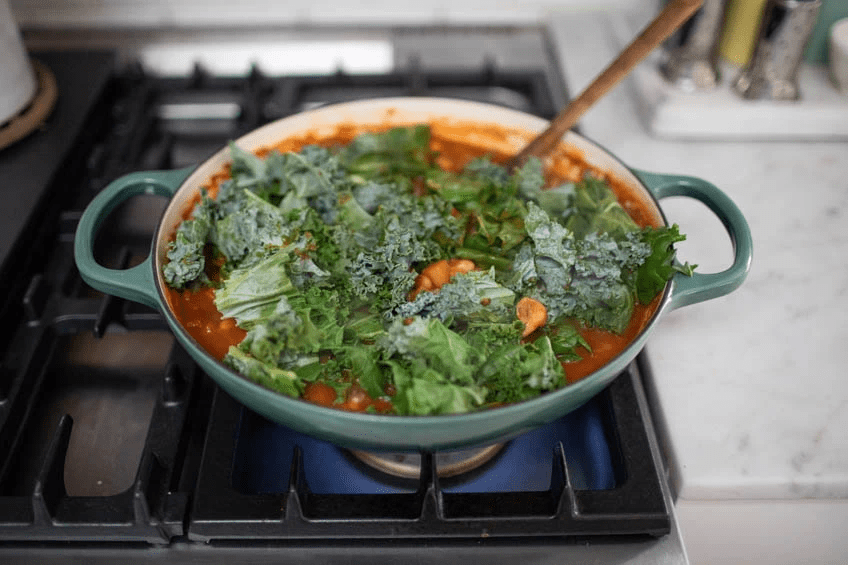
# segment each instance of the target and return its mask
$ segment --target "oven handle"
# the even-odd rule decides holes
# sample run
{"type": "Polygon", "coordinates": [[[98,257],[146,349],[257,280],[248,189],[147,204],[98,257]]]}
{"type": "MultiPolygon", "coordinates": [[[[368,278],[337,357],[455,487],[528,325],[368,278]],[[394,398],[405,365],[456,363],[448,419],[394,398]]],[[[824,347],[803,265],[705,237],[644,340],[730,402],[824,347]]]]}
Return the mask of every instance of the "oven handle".
{"type": "Polygon", "coordinates": [[[162,307],[157,289],[153,271],[153,250],[142,263],[127,269],[112,269],[99,265],[94,256],[94,244],[97,233],[104,220],[121,204],[134,196],[148,194],[164,196],[171,198],[196,167],[189,167],[184,169],[164,171],[147,171],[131,173],[113,181],[94,198],[82,214],[75,234],[74,251],[76,264],[83,280],[93,288],[102,292],[144,304],[161,311],[162,307]]]}
{"type": "Polygon", "coordinates": [[[654,173],[631,169],[637,178],[650,190],[657,200],[674,196],[683,196],[693,198],[706,205],[721,221],[730,238],[734,255],[733,263],[726,270],[715,273],[695,273],[690,276],[677,272],[673,279],[672,295],[669,304],[670,310],[726,295],[737,289],[744,282],[750,269],[752,259],[753,245],[751,232],[745,217],[735,203],[722,191],[714,185],[700,178],[680,175],[654,173]]]}

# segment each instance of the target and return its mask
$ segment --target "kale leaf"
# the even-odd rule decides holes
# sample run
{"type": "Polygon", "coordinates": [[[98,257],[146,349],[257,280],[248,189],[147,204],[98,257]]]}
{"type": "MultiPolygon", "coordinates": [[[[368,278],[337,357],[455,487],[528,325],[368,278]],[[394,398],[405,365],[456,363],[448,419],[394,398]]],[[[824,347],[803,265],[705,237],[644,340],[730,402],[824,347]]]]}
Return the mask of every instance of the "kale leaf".
{"type": "Polygon", "coordinates": [[[632,278],[629,274],[647,254],[647,245],[628,240],[622,245],[607,232],[592,232],[580,239],[563,225],[553,220],[541,208],[530,202],[526,225],[532,243],[519,250],[514,263],[512,284],[517,293],[528,293],[546,305],[550,318],[575,317],[590,325],[620,333],[625,329],[632,315],[635,304],[635,293],[628,283],[632,278]]]}
{"type": "Polygon", "coordinates": [[[437,318],[416,318],[409,323],[398,320],[391,324],[384,335],[378,340],[377,345],[384,355],[398,392],[392,400],[399,413],[422,415],[466,412],[479,408],[485,400],[487,390],[476,382],[474,375],[482,360],[480,352],[476,350],[460,335],[450,330],[437,318]]]}
{"type": "Polygon", "coordinates": [[[245,188],[238,205],[234,210],[217,220],[210,231],[210,240],[227,258],[231,265],[248,266],[260,261],[277,248],[282,247],[290,232],[287,216],[279,209],[245,188]]]}
{"type": "Polygon", "coordinates": [[[433,155],[430,146],[430,128],[424,125],[409,127],[399,127],[383,132],[361,134],[340,150],[338,157],[340,162],[351,175],[360,181],[367,180],[381,180],[406,186],[413,179],[424,175],[431,167],[433,155]]]}
{"type": "Polygon", "coordinates": [[[175,239],[169,245],[167,253],[168,261],[163,269],[163,275],[167,284],[173,288],[180,289],[199,279],[205,281],[205,255],[204,251],[208,237],[213,225],[212,217],[215,204],[203,190],[201,197],[201,202],[195,207],[192,217],[182,222],[176,230],[175,239]]]}
{"type": "Polygon", "coordinates": [[[691,266],[687,263],[683,265],[675,265],[674,260],[676,254],[672,244],[685,240],[685,235],[681,234],[676,223],[671,226],[657,229],[647,228],[641,232],[641,240],[650,247],[650,253],[636,271],[636,278],[635,283],[638,299],[644,304],[649,303],[664,287],[669,278],[677,271],[691,276],[695,266],[691,266]]]}
{"type": "Polygon", "coordinates": [[[289,249],[282,249],[253,266],[234,269],[215,292],[215,305],[224,318],[234,318],[242,329],[248,329],[256,323],[265,319],[276,307],[281,298],[294,293],[295,288],[288,275],[286,266],[292,259],[289,249]]]}
{"type": "Polygon", "coordinates": [[[591,233],[605,233],[617,239],[621,238],[630,232],[638,231],[639,227],[623,208],[616,198],[615,194],[603,180],[591,176],[587,176],[575,186],[572,211],[563,224],[578,238],[582,238],[591,233]]]}
{"type": "Polygon", "coordinates": [[[411,301],[405,302],[395,309],[394,315],[402,319],[416,316],[437,318],[443,322],[458,319],[464,322],[472,322],[484,321],[492,323],[506,322],[514,318],[515,293],[496,281],[494,267],[488,271],[475,271],[455,275],[450,282],[442,286],[438,293],[421,292],[411,301]]]}

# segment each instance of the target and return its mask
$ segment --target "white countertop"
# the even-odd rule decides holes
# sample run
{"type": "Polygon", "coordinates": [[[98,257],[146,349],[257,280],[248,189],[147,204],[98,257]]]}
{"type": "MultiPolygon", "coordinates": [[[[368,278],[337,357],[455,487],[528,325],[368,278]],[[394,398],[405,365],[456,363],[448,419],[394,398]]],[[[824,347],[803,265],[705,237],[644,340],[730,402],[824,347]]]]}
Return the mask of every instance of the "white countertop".
{"type": "MultiPolygon", "coordinates": [[[[650,135],[637,115],[632,88],[625,81],[582,118],[581,131],[610,150],[631,166],[651,171],[695,175],[716,184],[736,202],[748,220],[754,238],[754,260],[747,282],[731,295],[667,313],[647,345],[656,384],[656,390],[672,448],[679,497],[711,499],[753,498],[848,498],[848,259],[848,142],[744,142],[660,140],[650,135]]],[[[680,246],[679,256],[707,272],[723,269],[732,260],[730,243],[719,222],[702,205],[668,200],[662,203],[670,222],[677,222],[690,239],[680,246]]],[[[614,56],[609,35],[592,34],[584,29],[579,38],[586,56],[565,61],[573,91],[579,90],[614,56]],[[586,41],[598,42],[597,48],[588,48],[586,41]]],[[[576,20],[569,19],[555,26],[564,42],[576,20]]]]}
{"type": "MultiPolygon", "coordinates": [[[[635,86],[627,79],[582,118],[580,131],[620,157],[627,165],[649,171],[695,175],[716,184],[736,202],[749,222],[754,242],[754,257],[749,277],[740,289],[727,296],[667,313],[648,342],[647,350],[653,371],[653,402],[670,459],[670,471],[686,541],[688,512],[691,530],[709,522],[712,532],[695,534],[704,540],[718,528],[745,528],[743,514],[764,524],[801,515],[795,509],[813,502],[809,514],[820,517],[837,508],[820,526],[833,529],[818,563],[848,549],[844,536],[848,521],[848,353],[848,142],[680,141],[659,139],[650,134],[639,114],[635,86]],[[777,502],[795,505],[770,515],[777,502]],[[712,509],[692,514],[691,508],[712,509]],[[745,508],[748,514],[733,513],[745,508]]],[[[598,14],[553,20],[551,27],[573,94],[580,91],[623,45],[599,30],[620,27],[614,17],[598,14]]],[[[701,272],[720,271],[732,262],[730,242],[719,222],[702,206],[687,198],[662,201],[670,222],[677,222],[689,239],[678,248],[681,259],[699,264],[701,272]]],[[[790,537],[774,537],[771,545],[789,544],[790,537]]],[[[758,562],[752,554],[746,562],[758,562]]]]}

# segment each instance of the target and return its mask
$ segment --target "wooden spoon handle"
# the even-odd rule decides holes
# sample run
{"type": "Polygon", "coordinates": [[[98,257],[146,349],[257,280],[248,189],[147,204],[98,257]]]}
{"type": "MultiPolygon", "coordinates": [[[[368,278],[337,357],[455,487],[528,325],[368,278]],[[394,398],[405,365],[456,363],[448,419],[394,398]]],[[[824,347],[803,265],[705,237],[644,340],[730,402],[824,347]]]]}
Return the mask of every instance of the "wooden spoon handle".
{"type": "Polygon", "coordinates": [[[704,0],[671,0],[660,13],[602,73],[581,93],[568,104],[553,120],[547,129],[534,139],[508,163],[513,167],[522,165],[531,156],[543,157],[556,146],[563,136],[594,103],[608,92],[657,46],[696,12],[704,0]]]}

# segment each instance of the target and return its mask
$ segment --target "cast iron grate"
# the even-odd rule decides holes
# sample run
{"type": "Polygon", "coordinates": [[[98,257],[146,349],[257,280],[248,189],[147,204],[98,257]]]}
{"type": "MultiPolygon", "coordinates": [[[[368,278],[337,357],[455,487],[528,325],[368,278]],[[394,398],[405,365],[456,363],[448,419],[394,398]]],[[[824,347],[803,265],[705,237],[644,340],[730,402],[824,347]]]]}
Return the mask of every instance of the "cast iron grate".
{"type": "MultiPolygon", "coordinates": [[[[22,281],[1,306],[3,325],[0,379],[0,540],[20,542],[73,541],[164,543],[183,533],[190,494],[182,477],[191,472],[191,442],[199,424],[188,421],[189,413],[202,427],[201,376],[192,359],[174,342],[161,316],[149,309],[91,291],[80,279],[73,260],[73,237],[81,209],[109,180],[130,169],[139,129],[121,115],[122,84],[113,78],[114,57],[106,53],[37,54],[54,72],[62,94],[60,104],[44,129],[9,150],[0,161],[10,188],[33,201],[20,231],[9,235],[13,250],[3,261],[3,280],[22,281]],[[143,340],[152,340],[158,362],[153,368],[142,362],[113,367],[114,358],[131,360],[148,352],[132,349],[143,340]],[[118,356],[108,349],[122,343],[125,351],[118,356]],[[113,449],[97,454],[98,445],[113,449]],[[106,358],[94,359],[93,349],[106,358]],[[84,434],[93,431],[101,435],[93,438],[84,434]],[[124,453],[132,446],[137,453],[124,453]]],[[[125,231],[108,235],[107,253],[99,255],[111,267],[124,268],[148,251],[151,236],[125,231]]]]}
{"type": "Polygon", "coordinates": [[[599,490],[577,489],[572,484],[562,444],[554,447],[553,470],[550,488],[540,492],[456,492],[442,488],[432,453],[424,453],[421,462],[421,477],[414,493],[339,494],[311,492],[300,448],[296,446],[286,493],[244,493],[233,488],[233,461],[243,407],[224,393],[218,392],[213,403],[212,416],[187,531],[189,539],[201,541],[232,540],[305,539],[457,538],[468,539],[527,537],[581,537],[627,535],[661,536],[669,532],[669,517],[633,384],[641,376],[635,362],[600,395],[616,435],[612,456],[620,478],[614,488],[599,490]]]}

